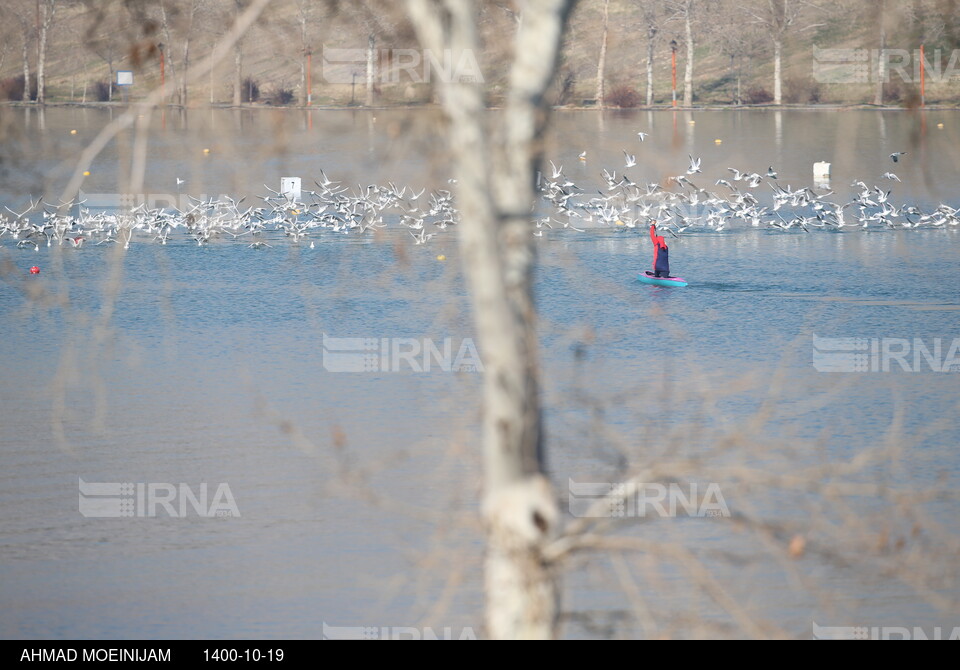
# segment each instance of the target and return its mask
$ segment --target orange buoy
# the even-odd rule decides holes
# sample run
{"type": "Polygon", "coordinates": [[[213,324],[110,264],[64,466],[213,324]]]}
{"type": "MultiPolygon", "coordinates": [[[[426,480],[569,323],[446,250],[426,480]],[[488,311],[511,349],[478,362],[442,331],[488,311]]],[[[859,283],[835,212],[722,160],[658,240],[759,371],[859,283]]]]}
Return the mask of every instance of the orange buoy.
{"type": "Polygon", "coordinates": [[[33,266],[29,269],[30,274],[39,274],[41,269],[37,266],[33,266]]]}

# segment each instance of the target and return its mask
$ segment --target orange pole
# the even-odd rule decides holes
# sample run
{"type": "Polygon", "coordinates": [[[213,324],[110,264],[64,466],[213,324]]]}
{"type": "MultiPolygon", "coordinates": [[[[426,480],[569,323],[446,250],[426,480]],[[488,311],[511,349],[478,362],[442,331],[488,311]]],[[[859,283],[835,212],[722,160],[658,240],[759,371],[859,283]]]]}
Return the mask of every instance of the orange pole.
{"type": "Polygon", "coordinates": [[[925,52],[924,45],[921,45],[920,50],[920,67],[921,89],[921,107],[925,107],[925,52]]]}

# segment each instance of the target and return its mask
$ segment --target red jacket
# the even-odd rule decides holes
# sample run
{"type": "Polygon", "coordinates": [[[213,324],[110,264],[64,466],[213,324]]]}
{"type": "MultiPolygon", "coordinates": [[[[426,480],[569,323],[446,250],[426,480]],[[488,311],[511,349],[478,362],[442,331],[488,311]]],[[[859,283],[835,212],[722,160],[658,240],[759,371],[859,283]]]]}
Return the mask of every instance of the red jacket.
{"type": "MultiPolygon", "coordinates": [[[[653,269],[655,273],[657,269],[657,263],[661,247],[666,252],[668,248],[663,237],[656,235],[656,231],[655,224],[650,224],[650,236],[654,246],[653,269]]],[[[668,268],[659,268],[662,270],[668,270],[668,268]]]]}

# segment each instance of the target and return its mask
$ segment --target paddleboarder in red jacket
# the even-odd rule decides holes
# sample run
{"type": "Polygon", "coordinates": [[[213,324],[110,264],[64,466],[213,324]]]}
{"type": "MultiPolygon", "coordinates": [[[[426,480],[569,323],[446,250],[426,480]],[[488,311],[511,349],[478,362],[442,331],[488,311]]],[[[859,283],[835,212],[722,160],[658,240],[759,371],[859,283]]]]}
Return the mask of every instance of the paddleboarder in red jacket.
{"type": "Polygon", "coordinates": [[[667,245],[663,237],[656,234],[656,223],[651,223],[649,231],[651,239],[654,245],[653,272],[653,277],[669,277],[669,254],[667,245]]]}

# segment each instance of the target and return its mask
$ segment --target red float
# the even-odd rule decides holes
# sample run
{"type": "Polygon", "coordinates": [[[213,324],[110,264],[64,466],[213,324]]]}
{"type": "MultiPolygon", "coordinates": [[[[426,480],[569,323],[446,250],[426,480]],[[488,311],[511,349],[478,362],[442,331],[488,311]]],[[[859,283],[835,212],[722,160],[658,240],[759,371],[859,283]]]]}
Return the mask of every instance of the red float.
{"type": "Polygon", "coordinates": [[[29,271],[32,274],[39,274],[41,269],[37,266],[32,266],[29,271]]]}

